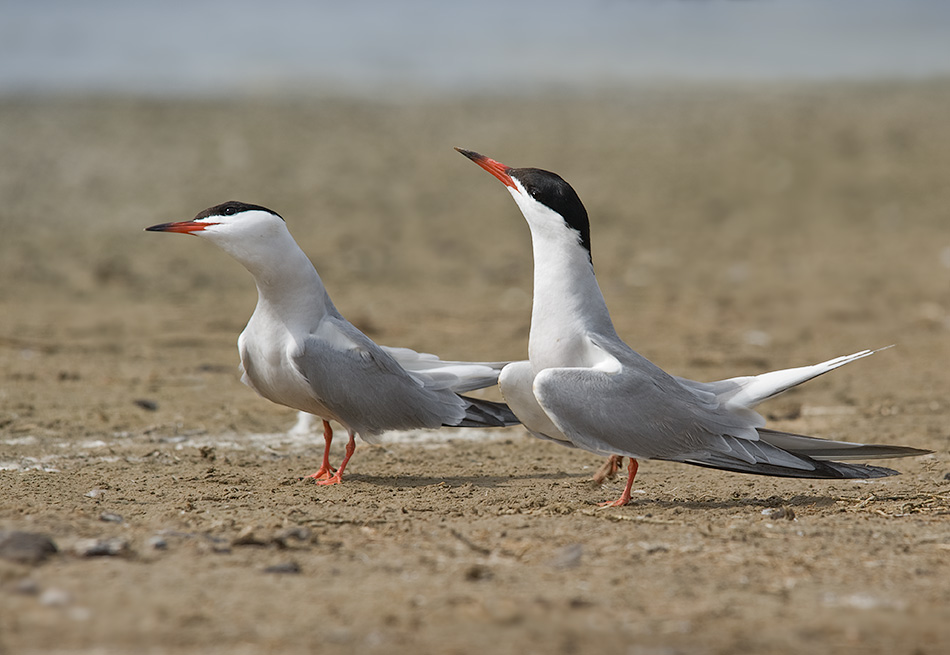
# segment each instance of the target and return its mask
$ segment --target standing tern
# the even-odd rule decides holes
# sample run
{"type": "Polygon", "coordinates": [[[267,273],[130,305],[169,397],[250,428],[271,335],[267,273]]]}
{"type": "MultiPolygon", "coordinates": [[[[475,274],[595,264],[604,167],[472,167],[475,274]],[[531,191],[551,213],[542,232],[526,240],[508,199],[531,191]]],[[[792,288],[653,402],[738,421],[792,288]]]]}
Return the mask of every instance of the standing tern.
{"type": "Polygon", "coordinates": [[[193,220],[149,226],[147,231],[193,234],[210,240],[242,264],[253,275],[259,295],[256,307],[238,341],[243,382],[266,399],[323,418],[325,449],[321,468],[311,476],[319,484],[338,484],[355,449],[355,435],[373,444],[383,431],[442,427],[500,427],[519,423],[505,404],[459,395],[465,392],[494,385],[505,362],[487,363],[444,361],[435,356],[403,348],[381,347],[345,319],[334,306],[314,266],[294,240],[280,214],[261,206],[232,201],[203,210],[193,220]],[[340,468],[334,471],[328,460],[333,433],[329,420],[335,420],[347,430],[349,438],[340,468]]]}
{"type": "Polygon", "coordinates": [[[832,441],[766,429],[763,417],[752,409],[757,404],[803,382],[875,352],[867,350],[814,365],[706,383],[671,376],[627,346],[616,333],[593,271],[587,211],[573,188],[557,174],[534,168],[511,168],[473,151],[456,149],[505,184],[529,224],[534,258],[534,291],[527,361],[509,363],[502,371],[498,383],[506,402],[532,434],[609,457],[613,466],[629,456],[627,484],[619,500],[603,505],[618,506],[628,504],[639,459],[661,459],[732,471],[783,477],[842,479],[883,477],[898,474],[889,468],[837,462],[830,459],[863,459],[921,455],[931,452],[908,447],[832,441]]]}

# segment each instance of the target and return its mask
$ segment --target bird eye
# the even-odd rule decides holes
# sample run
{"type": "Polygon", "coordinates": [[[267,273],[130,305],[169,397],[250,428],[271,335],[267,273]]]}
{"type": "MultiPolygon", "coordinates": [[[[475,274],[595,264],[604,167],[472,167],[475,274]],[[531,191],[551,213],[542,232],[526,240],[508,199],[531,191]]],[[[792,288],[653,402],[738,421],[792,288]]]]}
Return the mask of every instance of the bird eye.
{"type": "Polygon", "coordinates": [[[227,215],[233,215],[236,211],[234,207],[230,206],[224,209],[224,214],[227,215]]]}

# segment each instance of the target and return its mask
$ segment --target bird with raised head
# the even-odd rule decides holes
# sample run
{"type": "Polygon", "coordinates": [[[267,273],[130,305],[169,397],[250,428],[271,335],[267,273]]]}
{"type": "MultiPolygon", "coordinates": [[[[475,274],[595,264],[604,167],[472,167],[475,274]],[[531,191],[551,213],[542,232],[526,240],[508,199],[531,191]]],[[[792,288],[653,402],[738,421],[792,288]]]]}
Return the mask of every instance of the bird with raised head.
{"type": "Polygon", "coordinates": [[[840,462],[833,460],[901,457],[926,454],[930,451],[906,447],[827,440],[768,429],[762,416],[753,409],[757,404],[803,382],[875,352],[866,350],[813,365],[705,383],[670,375],[629,347],[617,334],[593,270],[588,213],[574,189],[557,174],[536,168],[512,168],[473,151],[456,149],[506,185],[530,228],[534,262],[534,288],[527,361],[509,363],[501,372],[498,385],[508,405],[532,434],[609,457],[615,466],[619,458],[630,457],[626,487],[619,499],[605,505],[620,506],[629,502],[639,459],[661,459],[737,472],[796,478],[877,478],[898,474],[885,467],[840,462]]]}

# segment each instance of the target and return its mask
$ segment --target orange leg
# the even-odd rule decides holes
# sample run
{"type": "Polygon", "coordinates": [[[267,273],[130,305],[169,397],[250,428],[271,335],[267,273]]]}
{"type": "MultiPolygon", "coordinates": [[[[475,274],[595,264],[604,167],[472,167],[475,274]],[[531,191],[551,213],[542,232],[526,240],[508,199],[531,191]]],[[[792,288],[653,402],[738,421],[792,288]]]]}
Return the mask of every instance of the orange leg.
{"type": "Polygon", "coordinates": [[[307,477],[312,478],[318,481],[328,479],[336,472],[329,462],[329,456],[330,448],[333,437],[333,431],[328,421],[323,420],[325,444],[325,448],[323,456],[323,462],[320,469],[307,477]]]}
{"type": "Polygon", "coordinates": [[[622,465],[623,461],[623,456],[615,455],[611,455],[608,459],[593,476],[592,480],[595,484],[600,485],[606,480],[613,480],[616,476],[618,471],[622,465]]]}
{"type": "Polygon", "coordinates": [[[345,449],[345,455],[338,469],[333,476],[323,480],[317,480],[317,484],[323,485],[338,484],[343,482],[342,476],[345,469],[356,448],[355,445],[355,435],[353,432],[349,432],[349,439],[345,449]]]}
{"type": "Polygon", "coordinates": [[[600,503],[600,507],[618,507],[626,505],[630,502],[633,483],[638,469],[638,463],[636,459],[630,458],[628,466],[628,479],[624,490],[619,499],[615,501],[600,503]]]}

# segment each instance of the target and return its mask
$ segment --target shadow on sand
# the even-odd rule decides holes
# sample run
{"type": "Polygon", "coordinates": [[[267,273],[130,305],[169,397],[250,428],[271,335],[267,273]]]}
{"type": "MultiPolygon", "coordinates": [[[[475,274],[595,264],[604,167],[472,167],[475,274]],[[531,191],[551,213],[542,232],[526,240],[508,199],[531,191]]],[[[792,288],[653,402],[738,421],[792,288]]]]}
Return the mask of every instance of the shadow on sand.
{"type": "MultiPolygon", "coordinates": [[[[592,490],[599,488],[591,479],[589,473],[572,473],[552,472],[548,473],[484,476],[479,475],[447,476],[442,477],[398,475],[390,476],[354,474],[346,479],[380,487],[403,488],[420,488],[438,486],[453,488],[468,486],[480,488],[499,488],[514,480],[549,480],[579,483],[587,481],[589,485],[577,485],[579,489],[585,486],[592,490]]],[[[800,495],[786,497],[774,495],[765,498],[751,497],[722,499],[706,498],[697,499],[637,497],[627,506],[627,510],[663,510],[676,509],[695,510],[772,509],[787,507],[827,508],[835,505],[840,497],[832,495],[800,495]]],[[[598,501],[594,499],[584,499],[578,494],[578,501],[596,506],[598,501]]],[[[538,490],[538,497],[545,496],[543,490],[538,490]]]]}

